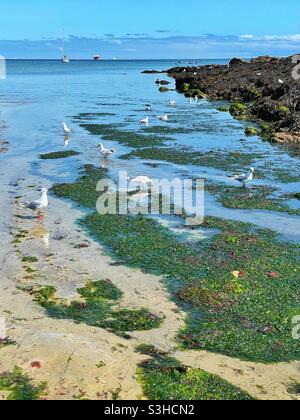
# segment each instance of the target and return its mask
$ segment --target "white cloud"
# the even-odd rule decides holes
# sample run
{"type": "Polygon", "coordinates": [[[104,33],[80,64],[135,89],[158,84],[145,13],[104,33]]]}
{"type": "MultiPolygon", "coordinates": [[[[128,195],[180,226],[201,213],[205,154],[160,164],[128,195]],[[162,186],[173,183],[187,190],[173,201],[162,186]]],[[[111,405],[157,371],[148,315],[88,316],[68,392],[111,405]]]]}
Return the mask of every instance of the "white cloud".
{"type": "Polygon", "coordinates": [[[299,42],[300,40],[300,34],[292,34],[290,35],[266,35],[262,36],[250,35],[241,35],[240,38],[242,39],[258,41],[278,41],[295,42],[299,42]]]}
{"type": "Polygon", "coordinates": [[[249,35],[245,34],[246,35],[241,35],[241,38],[244,39],[252,39],[255,37],[253,35],[249,35]]]}
{"type": "MultiPolygon", "coordinates": [[[[223,35],[207,34],[195,36],[187,36],[171,35],[160,36],[156,34],[145,36],[128,35],[120,36],[107,34],[101,37],[92,36],[88,37],[69,35],[67,50],[71,57],[90,58],[93,51],[99,51],[104,58],[110,58],[114,56],[121,58],[180,58],[189,56],[189,58],[229,58],[234,56],[253,57],[259,55],[277,55],[281,56],[292,55],[300,51],[300,34],[282,35],[255,35],[251,34],[233,35],[223,35]]],[[[0,40],[0,54],[10,57],[29,58],[59,58],[61,54],[57,54],[57,50],[61,48],[61,39],[34,40],[0,40]]]]}

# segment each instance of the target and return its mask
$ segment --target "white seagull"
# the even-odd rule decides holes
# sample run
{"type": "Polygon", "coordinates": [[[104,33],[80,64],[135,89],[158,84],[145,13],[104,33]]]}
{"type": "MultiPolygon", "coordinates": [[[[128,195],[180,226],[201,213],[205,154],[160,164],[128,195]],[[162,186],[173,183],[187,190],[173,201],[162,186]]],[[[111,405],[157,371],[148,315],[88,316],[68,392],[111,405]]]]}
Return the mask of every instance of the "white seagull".
{"type": "Polygon", "coordinates": [[[165,115],[156,117],[161,121],[166,122],[168,122],[169,118],[168,114],[165,115]]]}
{"type": "Polygon", "coordinates": [[[279,79],[278,82],[280,84],[284,84],[284,81],[281,79],[279,79]]]}
{"type": "Polygon", "coordinates": [[[147,112],[151,112],[152,110],[152,105],[150,104],[146,104],[146,110],[147,112]]]}
{"type": "Polygon", "coordinates": [[[254,177],[255,168],[250,168],[249,173],[245,174],[247,173],[236,175],[232,178],[232,179],[243,184],[244,188],[246,188],[246,184],[252,181],[254,177]]]}
{"type": "Polygon", "coordinates": [[[177,103],[176,100],[170,100],[169,103],[170,106],[176,106],[177,103]]]}
{"type": "Polygon", "coordinates": [[[137,177],[129,180],[134,183],[136,183],[142,185],[152,185],[153,183],[153,182],[149,177],[143,176],[139,176],[137,177]]]}
{"type": "Polygon", "coordinates": [[[25,208],[29,209],[33,211],[38,211],[39,214],[41,210],[48,207],[49,204],[48,199],[47,192],[48,194],[48,189],[46,188],[42,188],[41,193],[41,195],[40,199],[30,202],[22,203],[21,206],[25,208]]]}
{"type": "Polygon", "coordinates": [[[149,117],[147,117],[145,118],[141,120],[140,119],[140,124],[149,125],[149,117]]]}
{"type": "Polygon", "coordinates": [[[65,122],[63,122],[62,125],[63,125],[63,129],[65,134],[68,135],[70,134],[72,130],[67,126],[65,122]]]}
{"type": "Polygon", "coordinates": [[[107,158],[111,156],[115,151],[114,149],[110,149],[110,150],[105,148],[101,142],[97,147],[100,148],[101,153],[103,156],[103,157],[107,158]]]}

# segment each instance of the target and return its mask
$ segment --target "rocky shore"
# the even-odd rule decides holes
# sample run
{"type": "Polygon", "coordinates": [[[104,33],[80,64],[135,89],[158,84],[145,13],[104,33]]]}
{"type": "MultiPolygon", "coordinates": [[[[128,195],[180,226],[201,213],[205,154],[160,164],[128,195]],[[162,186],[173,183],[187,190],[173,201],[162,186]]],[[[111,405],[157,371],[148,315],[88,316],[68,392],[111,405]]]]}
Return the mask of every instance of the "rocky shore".
{"type": "Polygon", "coordinates": [[[229,111],[235,118],[258,122],[262,129],[259,133],[273,141],[288,143],[300,143],[300,77],[297,65],[297,56],[282,58],[263,56],[247,61],[236,58],[232,59],[228,65],[210,65],[198,67],[176,67],[167,71],[168,75],[176,79],[176,89],[189,97],[207,98],[211,100],[227,100],[232,102],[231,106],[219,108],[220,110],[229,111]]]}

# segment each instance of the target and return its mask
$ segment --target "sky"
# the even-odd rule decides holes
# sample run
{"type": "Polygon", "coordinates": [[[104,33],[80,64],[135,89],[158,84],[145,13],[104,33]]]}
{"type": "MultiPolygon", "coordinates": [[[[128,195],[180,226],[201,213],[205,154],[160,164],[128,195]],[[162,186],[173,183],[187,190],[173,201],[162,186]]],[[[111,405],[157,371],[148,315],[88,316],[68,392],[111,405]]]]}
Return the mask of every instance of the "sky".
{"type": "Polygon", "coordinates": [[[228,58],[234,56],[249,57],[262,54],[287,55],[300,52],[300,0],[253,0],[249,1],[233,0],[174,0],[170,1],[160,0],[0,0],[0,54],[8,58],[58,58],[60,54],[62,33],[65,32],[67,54],[74,58],[89,58],[97,52],[107,59],[115,57],[122,59],[189,58],[228,58]]]}

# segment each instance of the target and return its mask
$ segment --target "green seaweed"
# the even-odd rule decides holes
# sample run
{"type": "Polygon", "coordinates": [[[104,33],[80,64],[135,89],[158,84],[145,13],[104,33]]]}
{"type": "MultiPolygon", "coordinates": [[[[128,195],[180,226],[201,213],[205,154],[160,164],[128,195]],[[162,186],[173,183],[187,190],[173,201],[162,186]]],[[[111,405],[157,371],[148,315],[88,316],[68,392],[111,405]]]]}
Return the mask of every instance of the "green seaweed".
{"type": "Polygon", "coordinates": [[[261,123],[261,134],[262,138],[264,138],[268,140],[272,140],[274,137],[275,133],[275,129],[271,124],[267,123],[263,123],[262,125],[261,123]]]}
{"type": "Polygon", "coordinates": [[[53,192],[56,196],[70,199],[78,203],[83,206],[95,208],[97,200],[99,197],[99,193],[97,193],[96,188],[98,182],[107,176],[107,170],[100,168],[101,169],[96,168],[92,165],[85,165],[82,171],[82,175],[79,180],[71,184],[62,184],[54,185],[52,189],[53,192]]]}
{"type": "Polygon", "coordinates": [[[260,175],[260,178],[265,178],[269,180],[284,183],[296,182],[300,179],[297,174],[298,166],[296,163],[285,168],[279,167],[277,163],[274,165],[266,161],[266,154],[256,152],[246,153],[238,151],[235,152],[214,150],[203,152],[192,151],[184,147],[179,148],[167,147],[152,147],[148,148],[141,148],[133,151],[120,157],[121,159],[128,160],[137,158],[155,161],[165,161],[183,165],[191,165],[207,167],[223,170],[228,172],[239,171],[243,168],[248,168],[254,165],[257,169],[256,173],[260,175]]]}
{"type": "Polygon", "coordinates": [[[80,155],[80,153],[72,150],[68,150],[70,151],[61,151],[43,154],[40,155],[40,159],[45,160],[52,160],[65,158],[75,156],[80,155]]]}
{"type": "Polygon", "coordinates": [[[220,112],[229,112],[230,110],[230,106],[222,106],[220,107],[219,107],[216,109],[220,112]]]}
{"type": "Polygon", "coordinates": [[[219,151],[197,152],[182,147],[181,149],[169,148],[158,148],[155,147],[151,148],[147,148],[135,150],[120,157],[125,160],[129,159],[138,158],[156,160],[161,160],[176,163],[176,164],[193,165],[211,167],[224,170],[236,170],[242,167],[250,167],[258,159],[262,158],[262,155],[258,153],[224,152],[222,155],[219,151]]]}
{"type": "Polygon", "coordinates": [[[260,132],[256,127],[247,127],[245,130],[245,134],[248,136],[259,136],[260,132]]]}
{"type": "Polygon", "coordinates": [[[159,126],[155,126],[145,127],[141,130],[146,133],[164,135],[185,134],[186,134],[199,131],[199,128],[195,127],[172,127],[168,125],[163,126],[163,125],[159,126]]]}
{"type": "MultiPolygon", "coordinates": [[[[81,220],[81,224],[95,239],[104,244],[120,260],[124,261],[127,265],[141,268],[147,272],[165,276],[171,289],[177,288],[176,299],[188,313],[186,326],[179,334],[179,340],[185,349],[204,349],[255,361],[274,362],[293,360],[299,358],[299,343],[291,337],[291,319],[297,314],[300,302],[299,287],[299,245],[284,243],[278,239],[276,234],[248,224],[214,218],[206,218],[202,228],[219,229],[219,233],[210,241],[199,242],[198,244],[182,243],[168,230],[149,218],[143,216],[113,215],[101,215],[94,212],[81,220]]],[[[90,182],[88,175],[83,174],[78,183],[82,183],[87,189],[94,188],[94,183],[90,182]]],[[[67,198],[73,198],[63,186],[64,194],[59,195],[67,198]]],[[[86,201],[79,196],[77,202],[81,203],[86,201]]]]}
{"type": "Polygon", "coordinates": [[[0,349],[11,345],[16,345],[16,342],[8,338],[4,339],[0,339],[0,349]]]}
{"type": "Polygon", "coordinates": [[[146,397],[151,400],[179,401],[184,400],[196,401],[197,400],[254,400],[250,395],[221,378],[217,376],[200,369],[191,369],[182,365],[174,358],[163,356],[157,356],[154,358],[141,363],[138,372],[138,377],[142,385],[143,391],[146,397]]]}
{"type": "Polygon", "coordinates": [[[105,117],[110,116],[114,116],[117,114],[105,112],[98,112],[94,113],[92,112],[88,113],[88,112],[86,113],[81,113],[75,116],[71,117],[72,118],[78,120],[92,120],[98,117],[105,117]]]}
{"type": "Polygon", "coordinates": [[[147,344],[140,344],[140,345],[136,347],[135,351],[140,354],[154,357],[159,355],[161,356],[165,356],[168,354],[164,352],[163,352],[155,347],[155,346],[147,344]]]}
{"type": "Polygon", "coordinates": [[[236,209],[258,209],[281,212],[287,213],[293,215],[300,215],[299,209],[292,209],[287,205],[283,199],[279,198],[275,199],[270,197],[277,189],[265,186],[256,186],[253,188],[244,189],[239,187],[234,187],[218,184],[206,183],[204,189],[217,197],[224,207],[236,209]]]}
{"type": "Polygon", "coordinates": [[[162,318],[155,314],[150,312],[147,309],[144,308],[140,309],[133,310],[125,309],[121,309],[111,314],[112,319],[107,319],[102,322],[102,327],[117,334],[122,336],[128,332],[137,331],[145,331],[157,328],[162,324],[162,318]]]}
{"type": "Polygon", "coordinates": [[[281,105],[280,105],[278,109],[279,112],[283,113],[287,113],[289,112],[289,108],[287,106],[281,105]]]}
{"type": "Polygon", "coordinates": [[[15,400],[19,401],[28,400],[40,400],[45,392],[47,385],[46,383],[40,383],[37,385],[32,384],[32,380],[27,374],[23,373],[22,369],[16,366],[12,372],[5,372],[0,374],[0,390],[5,391],[9,393],[7,400],[15,400]]]}
{"type": "Polygon", "coordinates": [[[249,116],[249,110],[247,105],[243,103],[238,102],[230,105],[229,111],[231,115],[238,119],[247,119],[249,116]]]}
{"type": "Polygon", "coordinates": [[[160,136],[148,135],[143,134],[132,131],[121,130],[117,128],[119,126],[104,124],[82,124],[81,126],[94,135],[99,135],[105,140],[111,141],[115,141],[119,143],[130,147],[135,148],[154,146],[162,146],[166,142],[173,141],[173,138],[169,137],[160,136]]]}
{"type": "Polygon", "coordinates": [[[160,316],[154,314],[144,308],[135,310],[123,309],[114,310],[113,306],[121,300],[123,293],[108,280],[99,280],[101,281],[90,282],[84,287],[77,290],[81,300],[74,301],[69,304],[63,300],[56,297],[57,289],[51,286],[30,288],[24,289],[29,293],[34,296],[34,300],[45,309],[50,317],[61,319],[71,319],[78,323],[83,323],[87,325],[105,329],[125,338],[130,338],[127,333],[134,331],[144,331],[159,327],[163,320],[160,316]]]}
{"type": "Polygon", "coordinates": [[[23,262],[30,263],[37,263],[38,261],[39,260],[35,257],[28,256],[24,256],[21,261],[23,262]]]}

